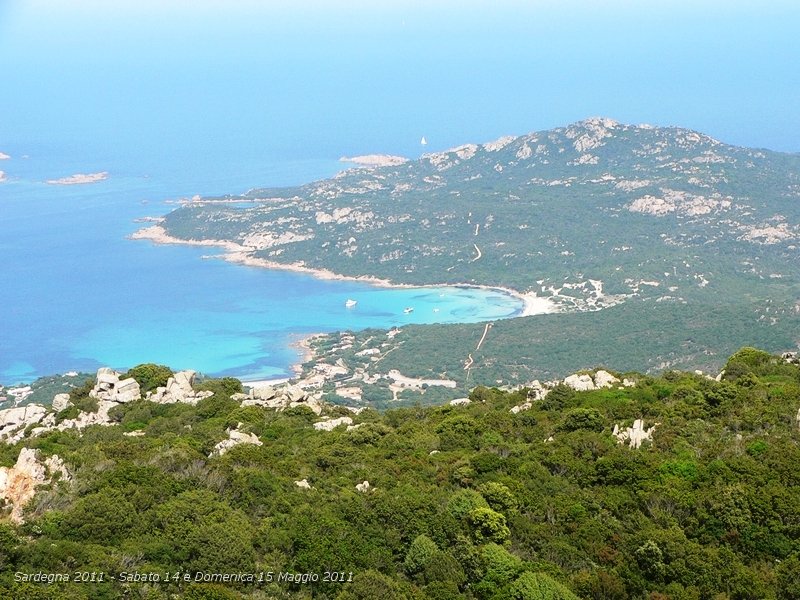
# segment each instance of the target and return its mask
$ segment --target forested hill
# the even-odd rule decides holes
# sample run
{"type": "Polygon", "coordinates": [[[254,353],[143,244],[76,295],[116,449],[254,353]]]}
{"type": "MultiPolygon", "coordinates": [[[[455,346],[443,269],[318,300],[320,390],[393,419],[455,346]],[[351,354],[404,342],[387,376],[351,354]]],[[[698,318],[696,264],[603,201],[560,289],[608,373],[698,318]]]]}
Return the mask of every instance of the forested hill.
{"type": "MultiPolygon", "coordinates": [[[[326,408],[329,419],[349,414],[355,422],[326,430],[313,427],[320,418],[305,406],[276,411],[229,399],[240,388],[235,380],[205,381],[203,389],[214,394],[193,405],[130,401],[109,414],[116,424],[42,433],[0,448],[3,475],[25,452],[63,474],[39,489],[22,513],[24,524],[0,523],[0,599],[201,599],[474,600],[671,599],[789,600],[800,598],[800,367],[780,357],[746,348],[729,359],[722,381],[682,372],[667,372],[658,377],[630,376],[635,385],[577,392],[561,384],[537,401],[526,393],[476,387],[468,404],[353,414],[340,408],[326,408]],[[234,428],[246,443],[215,452],[234,428]],[[34,582],[35,574],[65,574],[71,581],[34,582]],[[75,583],[75,575],[96,579],[75,583]]],[[[73,400],[86,408],[88,401],[76,389],[73,400]]]]}
{"type": "Polygon", "coordinates": [[[247,254],[283,264],[301,263],[347,275],[371,275],[405,283],[472,283],[507,286],[555,297],[569,308],[643,297],[677,299],[708,298],[720,294],[749,294],[754,283],[774,284],[772,295],[797,302],[796,286],[800,280],[800,156],[731,146],[687,129],[623,125],[609,119],[594,118],[565,127],[481,144],[468,144],[397,165],[350,169],[331,179],[287,189],[255,189],[241,197],[209,198],[191,202],[169,214],[162,225],[174,236],[186,239],[219,239],[240,243],[247,254]],[[241,200],[245,203],[207,204],[212,200],[241,200]]]}

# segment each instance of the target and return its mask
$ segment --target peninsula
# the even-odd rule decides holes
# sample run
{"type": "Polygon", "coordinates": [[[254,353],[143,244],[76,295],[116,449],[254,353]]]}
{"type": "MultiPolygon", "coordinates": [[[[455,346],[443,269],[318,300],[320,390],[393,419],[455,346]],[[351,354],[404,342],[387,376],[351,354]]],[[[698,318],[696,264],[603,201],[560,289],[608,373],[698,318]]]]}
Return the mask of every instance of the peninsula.
{"type": "Polygon", "coordinates": [[[327,179],[292,188],[254,189],[243,195],[195,199],[165,216],[161,222],[136,235],[150,240],[221,246],[224,259],[246,265],[299,270],[324,277],[343,277],[387,285],[475,285],[509,289],[539,305],[536,315],[498,322],[486,333],[483,324],[410,326],[392,338],[372,332],[345,332],[322,343],[328,363],[344,365],[352,375],[364,368],[361,385],[394,371],[412,379],[457,381],[456,394],[475,384],[517,384],[537,378],[549,379],[603,362],[619,369],[655,372],[672,367],[716,371],[728,355],[744,344],[757,344],[773,351],[797,348],[800,313],[800,156],[731,146],[697,132],[680,128],[622,124],[607,118],[592,118],[564,127],[478,144],[467,144],[398,164],[353,168],[327,179]],[[380,351],[366,360],[354,354],[365,349],[380,351]],[[382,348],[371,346],[382,337],[382,348]]]}

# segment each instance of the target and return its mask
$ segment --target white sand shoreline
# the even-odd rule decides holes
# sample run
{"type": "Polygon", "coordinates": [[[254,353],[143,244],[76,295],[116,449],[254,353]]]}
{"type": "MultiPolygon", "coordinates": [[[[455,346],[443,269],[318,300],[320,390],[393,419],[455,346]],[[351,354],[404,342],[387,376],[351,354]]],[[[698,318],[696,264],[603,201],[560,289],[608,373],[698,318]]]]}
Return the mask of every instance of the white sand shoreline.
{"type": "Polygon", "coordinates": [[[371,276],[352,276],[342,275],[326,269],[308,267],[301,263],[286,264],[252,256],[252,248],[234,242],[223,240],[188,240],[171,236],[162,225],[154,225],[137,230],[128,237],[134,240],[148,240],[157,244],[175,244],[222,248],[226,252],[218,257],[229,262],[249,266],[307,274],[325,280],[356,281],[381,287],[398,288],[427,288],[450,287],[499,291],[517,299],[523,304],[517,317],[530,316],[559,312],[559,306],[550,299],[537,296],[535,292],[523,292],[507,287],[465,283],[449,284],[405,284],[371,276]]]}

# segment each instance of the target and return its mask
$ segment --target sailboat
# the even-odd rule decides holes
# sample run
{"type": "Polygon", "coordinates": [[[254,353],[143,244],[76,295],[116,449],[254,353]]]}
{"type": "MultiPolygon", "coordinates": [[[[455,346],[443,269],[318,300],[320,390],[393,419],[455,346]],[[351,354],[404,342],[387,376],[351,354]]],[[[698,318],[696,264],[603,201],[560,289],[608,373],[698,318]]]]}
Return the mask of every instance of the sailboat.
{"type": "Polygon", "coordinates": [[[423,145],[427,145],[428,142],[427,141],[425,137],[426,136],[423,136],[420,141],[420,144],[423,145]]]}
{"type": "Polygon", "coordinates": [[[402,311],[406,314],[410,314],[409,313],[413,312],[414,308],[412,307],[407,307],[402,311]]]}

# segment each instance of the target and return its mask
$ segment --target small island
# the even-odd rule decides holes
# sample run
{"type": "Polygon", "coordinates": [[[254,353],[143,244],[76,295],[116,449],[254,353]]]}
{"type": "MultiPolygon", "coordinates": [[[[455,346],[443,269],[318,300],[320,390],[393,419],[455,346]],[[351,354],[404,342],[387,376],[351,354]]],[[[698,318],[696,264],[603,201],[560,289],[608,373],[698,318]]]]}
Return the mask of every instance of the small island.
{"type": "Polygon", "coordinates": [[[94,183],[108,179],[108,172],[103,171],[95,173],[85,174],[80,173],[58,179],[52,179],[45,182],[50,185],[73,185],[94,183]]]}

